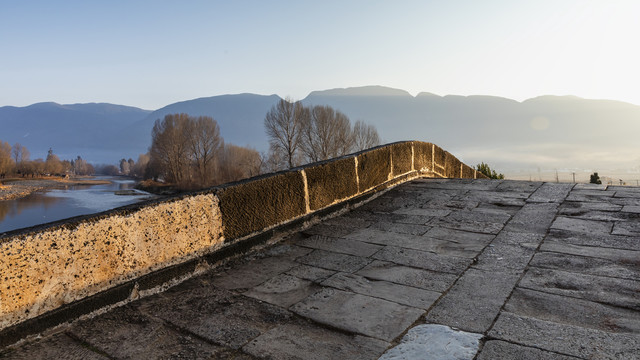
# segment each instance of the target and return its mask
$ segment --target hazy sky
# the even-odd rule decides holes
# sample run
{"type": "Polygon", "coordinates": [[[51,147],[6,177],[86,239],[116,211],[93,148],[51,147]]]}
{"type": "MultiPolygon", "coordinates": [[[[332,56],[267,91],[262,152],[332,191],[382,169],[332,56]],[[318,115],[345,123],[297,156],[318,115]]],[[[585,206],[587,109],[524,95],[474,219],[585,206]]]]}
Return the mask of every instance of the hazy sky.
{"type": "Polygon", "coordinates": [[[155,109],[174,102],[200,97],[247,92],[304,98],[310,91],[352,86],[381,85],[404,89],[413,94],[423,91],[439,94],[488,94],[522,100],[544,94],[565,95],[622,100],[640,105],[640,53],[637,37],[640,32],[640,1],[533,0],[529,1],[498,0],[440,1],[236,1],[72,1],[0,0],[0,105],[22,106],[37,102],[52,101],[61,103],[108,102],[155,109]]]}

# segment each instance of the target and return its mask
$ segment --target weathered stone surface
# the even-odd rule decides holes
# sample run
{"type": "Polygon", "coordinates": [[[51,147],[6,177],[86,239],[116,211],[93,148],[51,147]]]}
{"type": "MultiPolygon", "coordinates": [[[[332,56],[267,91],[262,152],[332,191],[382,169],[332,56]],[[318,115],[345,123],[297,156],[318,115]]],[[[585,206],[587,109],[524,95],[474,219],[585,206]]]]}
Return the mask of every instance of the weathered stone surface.
{"type": "Polygon", "coordinates": [[[609,332],[632,333],[640,334],[640,311],[626,309],[584,300],[527,289],[516,288],[505,306],[505,310],[520,316],[524,316],[557,323],[567,324],[609,332]]]}
{"type": "Polygon", "coordinates": [[[507,360],[520,360],[525,359],[548,360],[575,360],[576,358],[534,348],[497,340],[492,340],[485,343],[477,359],[480,360],[492,360],[496,359],[507,360]]]}
{"type": "Polygon", "coordinates": [[[426,237],[434,238],[444,240],[456,242],[461,243],[471,243],[482,244],[486,245],[493,240],[495,236],[490,234],[485,234],[473,232],[438,227],[434,227],[423,235],[426,237]]]}
{"type": "Polygon", "coordinates": [[[403,142],[403,143],[390,144],[392,159],[391,157],[392,165],[393,175],[396,176],[412,171],[413,142],[403,142]]]}
{"type": "Polygon", "coordinates": [[[517,244],[501,243],[493,244],[488,245],[478,256],[477,261],[472,267],[488,271],[517,270],[523,270],[527,265],[535,253],[537,246],[535,243],[523,243],[517,244]]]}
{"type": "Polygon", "coordinates": [[[554,269],[567,270],[576,272],[601,276],[608,276],[636,280],[640,280],[640,267],[638,264],[638,259],[629,259],[625,261],[618,261],[593,257],[581,256],[567,254],[547,252],[542,251],[535,254],[530,264],[532,266],[554,269]]]}
{"type": "Polygon", "coordinates": [[[521,181],[507,180],[503,180],[497,183],[496,190],[507,192],[516,192],[532,194],[545,183],[537,181],[521,181]]]}
{"type": "Polygon", "coordinates": [[[483,244],[473,243],[461,243],[453,242],[422,236],[418,236],[382,231],[369,228],[357,231],[347,237],[360,241],[383,245],[389,245],[406,248],[427,251],[439,254],[473,258],[484,246],[483,244]]]}
{"type": "Polygon", "coordinates": [[[640,206],[628,205],[624,205],[626,206],[623,206],[621,211],[623,212],[627,212],[631,213],[640,214],[640,206]]]}
{"type": "Polygon", "coordinates": [[[363,192],[381,184],[390,179],[391,175],[391,149],[388,147],[383,147],[368,151],[357,156],[357,160],[359,184],[359,192],[363,192]]]}
{"type": "Polygon", "coordinates": [[[220,199],[220,207],[223,215],[224,234],[227,239],[238,238],[302,215],[306,213],[305,196],[305,189],[302,175],[299,170],[275,174],[261,179],[254,179],[248,182],[244,182],[224,188],[218,195],[220,199]]]}
{"type": "Polygon", "coordinates": [[[401,234],[418,235],[422,235],[432,228],[430,227],[418,224],[414,224],[400,223],[385,221],[381,221],[372,224],[371,228],[384,231],[397,233],[401,234]]]}
{"type": "Polygon", "coordinates": [[[640,242],[634,237],[614,235],[578,233],[568,231],[552,229],[547,236],[546,239],[550,241],[554,241],[558,243],[562,243],[585,246],[594,246],[596,247],[624,249],[640,251],[640,242]]]}
{"type": "Polygon", "coordinates": [[[476,269],[468,269],[453,286],[436,304],[429,312],[426,317],[427,321],[441,324],[472,332],[483,333],[489,329],[519,278],[520,273],[514,272],[503,272],[491,271],[487,272],[476,269]]]}
{"type": "Polygon", "coordinates": [[[398,345],[386,351],[380,360],[403,360],[426,359],[473,359],[477,352],[482,334],[477,334],[458,331],[452,329],[446,326],[430,324],[418,325],[410,329],[398,345]]]}
{"type": "Polygon", "coordinates": [[[302,316],[310,318],[315,321],[337,328],[387,341],[391,341],[398,336],[422,314],[423,310],[372,297],[329,288],[325,288],[293,306],[291,310],[302,316]]]}
{"type": "Polygon", "coordinates": [[[132,212],[115,210],[107,216],[99,216],[86,220],[79,220],[37,232],[0,240],[0,273],[2,277],[2,290],[0,294],[0,328],[4,328],[16,322],[30,318],[136,278],[158,269],[183,262],[219,248],[223,242],[221,220],[217,197],[212,194],[206,194],[154,203],[132,212]]]}
{"type": "Polygon", "coordinates": [[[311,360],[338,359],[347,359],[362,360],[377,359],[389,345],[386,341],[358,335],[349,335],[312,326],[288,325],[281,325],[256,338],[244,347],[244,351],[258,358],[289,359],[307,359],[311,360]]]}
{"type": "Polygon", "coordinates": [[[341,237],[349,234],[353,232],[357,228],[353,227],[349,227],[328,225],[324,223],[320,223],[310,228],[304,230],[303,232],[305,235],[312,236],[314,235],[332,237],[341,237]]]}
{"type": "Polygon", "coordinates": [[[571,231],[583,233],[592,233],[607,234],[611,233],[613,225],[612,223],[603,221],[587,220],[578,219],[565,217],[563,216],[558,216],[551,226],[552,229],[555,229],[571,231]]]}
{"type": "Polygon", "coordinates": [[[406,285],[438,292],[443,292],[450,287],[457,278],[457,276],[452,274],[438,272],[400,265],[390,262],[376,260],[361,270],[355,273],[370,279],[383,280],[403,285],[406,285]]]}
{"type": "Polygon", "coordinates": [[[327,269],[345,272],[354,272],[362,268],[372,261],[368,258],[355,256],[320,250],[315,250],[304,257],[298,258],[298,262],[304,264],[327,269]]]}
{"type": "Polygon", "coordinates": [[[435,173],[444,177],[446,177],[445,168],[445,164],[446,154],[445,150],[434,144],[433,148],[434,170],[435,173]]]}
{"type": "Polygon", "coordinates": [[[586,256],[610,260],[623,263],[640,263],[640,251],[610,248],[603,248],[591,246],[583,246],[568,244],[554,240],[545,240],[540,249],[540,250],[554,252],[570,254],[575,255],[586,256]]]}
{"type": "Polygon", "coordinates": [[[27,343],[13,349],[0,349],[0,358],[4,360],[45,359],[91,360],[106,360],[109,358],[101,354],[88,348],[83,344],[78,343],[65,334],[58,334],[40,341],[27,343]]]}
{"type": "Polygon", "coordinates": [[[597,276],[553,269],[545,269],[530,267],[519,283],[519,287],[550,293],[578,298],[630,309],[640,310],[640,281],[607,277],[597,276]]]}
{"type": "Polygon", "coordinates": [[[472,168],[465,164],[462,164],[462,172],[461,177],[464,178],[471,178],[471,179],[475,178],[476,171],[472,168]]]}
{"type": "Polygon", "coordinates": [[[613,234],[620,235],[632,236],[636,237],[640,236],[640,218],[632,221],[621,221],[615,222],[614,227],[612,231],[613,234]]]}
{"type": "Polygon", "coordinates": [[[309,201],[311,211],[322,208],[342,199],[346,199],[358,193],[355,162],[355,157],[348,157],[310,166],[304,169],[307,178],[309,201]]]}
{"type": "Polygon", "coordinates": [[[308,280],[301,279],[291,275],[286,274],[282,274],[268,280],[262,284],[248,290],[242,294],[247,296],[286,308],[305,298],[320,288],[312,282],[308,280]]]}
{"type": "Polygon", "coordinates": [[[277,325],[294,322],[292,314],[282,308],[247,297],[216,288],[203,280],[185,283],[171,289],[159,297],[149,298],[140,307],[142,311],[150,315],[158,317],[181,328],[189,331],[216,344],[234,349],[238,349],[248,342],[277,325]]]}
{"type": "Polygon", "coordinates": [[[321,285],[328,286],[343,290],[387,300],[401,304],[423,309],[428,309],[441,295],[439,292],[431,291],[380,280],[369,280],[361,276],[347,273],[337,273],[323,282],[321,285]]]}
{"type": "Polygon", "coordinates": [[[561,215],[569,215],[574,216],[582,214],[588,211],[610,211],[612,212],[619,211],[624,207],[621,205],[613,204],[609,202],[605,201],[577,202],[579,201],[564,201],[559,207],[558,213],[561,215]]]}
{"type": "Polygon", "coordinates": [[[421,216],[428,217],[443,217],[449,215],[452,211],[448,209],[430,208],[419,208],[413,207],[411,208],[403,208],[393,211],[394,214],[411,215],[421,216]]]}
{"type": "Polygon", "coordinates": [[[298,241],[297,245],[316,249],[320,249],[330,251],[352,255],[366,257],[371,255],[380,250],[382,246],[372,244],[360,241],[341,238],[334,238],[319,236],[312,236],[312,237],[298,241]]]}
{"type": "Polygon", "coordinates": [[[270,278],[280,274],[298,265],[293,261],[285,259],[281,259],[274,257],[269,257],[262,259],[258,259],[248,263],[234,267],[226,272],[215,276],[212,281],[214,285],[228,290],[248,288],[253,287],[262,283],[270,278]]]}
{"type": "Polygon", "coordinates": [[[623,359],[635,359],[640,351],[640,336],[636,334],[613,333],[570,325],[557,323],[520,316],[504,311],[500,315],[495,325],[489,333],[490,337],[535,347],[546,350],[588,359],[612,358],[623,359]]]}
{"type": "Polygon", "coordinates": [[[545,234],[556,216],[557,207],[557,203],[528,203],[520,209],[506,225],[504,229],[505,231],[530,233],[539,234],[545,234]]]}
{"type": "Polygon", "coordinates": [[[428,225],[436,227],[444,227],[452,229],[492,234],[497,234],[503,227],[505,223],[509,220],[510,216],[506,214],[498,214],[475,211],[459,210],[461,211],[456,211],[445,217],[432,219],[428,224],[428,225]]]}
{"type": "Polygon", "coordinates": [[[293,268],[286,272],[287,274],[295,276],[299,278],[308,280],[319,283],[323,281],[327,278],[334,274],[336,271],[324,269],[307,265],[300,265],[293,268]]]}
{"type": "Polygon", "coordinates": [[[92,319],[74,325],[70,332],[75,336],[95,348],[105,352],[113,358],[126,359],[155,358],[172,358],[179,357],[195,359],[209,359],[222,349],[187,334],[180,333],[164,325],[162,320],[144,315],[131,306],[124,306],[92,319]]]}
{"type": "Polygon", "coordinates": [[[554,202],[558,203],[563,201],[567,196],[572,188],[573,188],[574,184],[552,183],[546,182],[535,191],[527,200],[527,202],[554,202]]]}
{"type": "Polygon", "coordinates": [[[433,170],[432,154],[433,148],[433,144],[429,143],[421,142],[414,142],[414,168],[419,171],[424,171],[424,172],[433,170]]]}
{"type": "Polygon", "coordinates": [[[445,152],[445,177],[450,178],[462,178],[461,167],[462,163],[455,156],[448,152],[445,152]]]}
{"type": "Polygon", "coordinates": [[[431,216],[417,215],[399,214],[393,213],[387,213],[383,218],[384,221],[391,221],[395,223],[406,224],[424,225],[430,222],[432,218],[431,216]]]}
{"type": "Polygon", "coordinates": [[[440,255],[429,252],[392,246],[387,246],[380,251],[372,256],[375,259],[392,262],[398,264],[410,266],[434,271],[455,274],[459,274],[463,272],[473,260],[471,259],[452,256],[440,255]]]}

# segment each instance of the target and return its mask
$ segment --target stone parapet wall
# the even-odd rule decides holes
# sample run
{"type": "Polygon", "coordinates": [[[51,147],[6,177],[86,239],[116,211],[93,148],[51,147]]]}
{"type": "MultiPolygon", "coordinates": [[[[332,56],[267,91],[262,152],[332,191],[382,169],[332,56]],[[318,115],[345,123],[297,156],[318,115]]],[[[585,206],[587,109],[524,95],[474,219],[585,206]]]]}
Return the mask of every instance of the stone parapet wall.
{"type": "MultiPolygon", "coordinates": [[[[319,211],[417,177],[452,177],[479,178],[484,176],[434,144],[414,141],[389,144],[338,158],[175,197],[133,205],[90,216],[80,217],[32,228],[9,232],[0,237],[0,337],[27,320],[54,313],[75,303],[167,268],[208,256],[294,220],[315,214],[319,211]]],[[[137,286],[132,292],[131,297],[137,296],[137,286]]]]}

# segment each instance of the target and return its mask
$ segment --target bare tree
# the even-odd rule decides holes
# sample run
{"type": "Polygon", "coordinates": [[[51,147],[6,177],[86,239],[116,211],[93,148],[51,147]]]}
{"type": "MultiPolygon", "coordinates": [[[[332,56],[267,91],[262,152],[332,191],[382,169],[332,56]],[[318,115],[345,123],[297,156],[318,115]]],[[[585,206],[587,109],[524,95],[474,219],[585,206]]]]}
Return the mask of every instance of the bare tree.
{"type": "Polygon", "coordinates": [[[229,182],[251,177],[260,174],[262,160],[260,154],[255,150],[247,147],[243,147],[230,144],[225,144],[224,149],[220,157],[219,172],[220,177],[219,182],[229,182]]]}
{"type": "Polygon", "coordinates": [[[265,127],[272,151],[284,154],[288,162],[289,169],[297,165],[297,157],[301,142],[301,129],[303,122],[308,121],[309,113],[309,109],[305,107],[299,102],[294,102],[290,98],[282,99],[275,105],[271,109],[266,115],[264,122],[265,127]]]}
{"type": "Polygon", "coordinates": [[[380,138],[376,129],[373,125],[367,124],[362,121],[363,120],[359,120],[354,124],[353,133],[353,137],[354,141],[355,151],[360,151],[376,146],[380,144],[380,138]]]}
{"type": "Polygon", "coordinates": [[[5,174],[9,173],[13,170],[14,164],[11,153],[11,145],[7,142],[0,141],[0,178],[4,178],[5,174]]]}
{"type": "Polygon", "coordinates": [[[12,153],[14,161],[17,165],[23,162],[24,161],[28,161],[30,156],[30,154],[27,148],[18,143],[15,143],[12,148],[12,153]]]}
{"type": "Polygon", "coordinates": [[[350,122],[347,116],[329,106],[315,106],[310,111],[310,116],[303,125],[302,136],[302,151],[311,162],[329,159],[344,155],[350,152],[353,146],[351,126],[350,122]]]}
{"type": "Polygon", "coordinates": [[[214,168],[214,162],[224,145],[224,142],[220,134],[220,130],[218,124],[212,117],[202,117],[194,118],[189,118],[187,129],[186,127],[189,151],[197,171],[200,185],[203,186],[211,185],[213,182],[212,172],[214,168]]]}
{"type": "Polygon", "coordinates": [[[159,165],[162,170],[165,179],[169,182],[180,184],[187,178],[188,164],[188,140],[185,136],[185,130],[188,119],[188,115],[183,113],[166,115],[163,120],[158,119],[155,123],[152,132],[152,144],[150,150],[150,155],[153,161],[159,165]]]}

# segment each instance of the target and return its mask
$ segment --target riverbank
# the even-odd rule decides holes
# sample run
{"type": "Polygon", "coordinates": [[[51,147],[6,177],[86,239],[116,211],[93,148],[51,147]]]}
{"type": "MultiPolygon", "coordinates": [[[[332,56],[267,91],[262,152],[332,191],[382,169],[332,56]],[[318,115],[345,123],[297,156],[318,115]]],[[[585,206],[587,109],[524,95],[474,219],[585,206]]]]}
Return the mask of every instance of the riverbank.
{"type": "Polygon", "coordinates": [[[99,180],[88,178],[72,178],[68,179],[58,178],[45,178],[27,179],[17,178],[15,179],[11,179],[3,180],[0,186],[0,201],[17,199],[27,196],[32,193],[41,190],[47,189],[64,188],[65,186],[80,185],[99,185],[112,183],[107,180],[99,180]]]}

